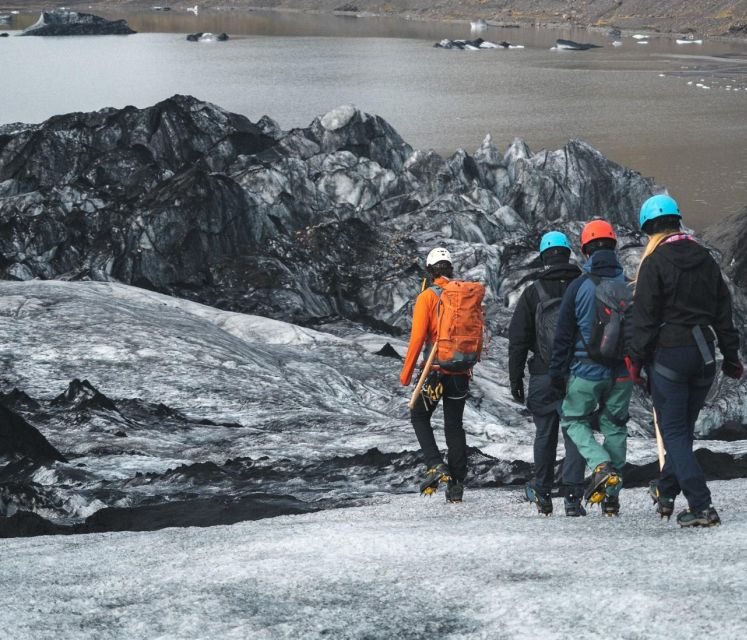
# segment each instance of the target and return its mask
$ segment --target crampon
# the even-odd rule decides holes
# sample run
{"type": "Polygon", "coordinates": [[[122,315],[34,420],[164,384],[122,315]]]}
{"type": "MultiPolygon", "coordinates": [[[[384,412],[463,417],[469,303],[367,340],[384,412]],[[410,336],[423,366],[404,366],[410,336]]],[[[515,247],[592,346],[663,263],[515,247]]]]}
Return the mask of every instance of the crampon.
{"type": "Polygon", "coordinates": [[[595,468],[589,485],[584,494],[584,499],[586,504],[600,504],[608,494],[606,489],[615,487],[621,483],[621,477],[609,463],[605,462],[600,464],[595,468]]]}
{"type": "Polygon", "coordinates": [[[660,495],[657,481],[652,481],[649,486],[649,494],[652,499],[660,518],[669,521],[674,512],[674,498],[672,498],[660,495]]]}
{"type": "Polygon", "coordinates": [[[421,495],[430,496],[437,492],[439,487],[443,483],[448,483],[451,479],[450,473],[445,464],[442,463],[428,469],[422,479],[419,486],[421,495]]]}
{"type": "Polygon", "coordinates": [[[543,493],[537,490],[537,488],[531,483],[525,484],[525,495],[528,501],[536,505],[539,514],[547,516],[551,515],[553,510],[553,504],[549,493],[543,493]]]}

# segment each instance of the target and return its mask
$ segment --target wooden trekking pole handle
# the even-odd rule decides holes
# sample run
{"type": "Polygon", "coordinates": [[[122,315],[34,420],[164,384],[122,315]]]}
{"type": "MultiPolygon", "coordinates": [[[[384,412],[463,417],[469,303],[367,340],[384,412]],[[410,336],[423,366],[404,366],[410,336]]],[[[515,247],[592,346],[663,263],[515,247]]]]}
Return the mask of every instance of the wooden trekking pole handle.
{"type": "Polygon", "coordinates": [[[413,409],[427,377],[429,373],[437,352],[437,341],[433,346],[433,347],[429,356],[426,362],[415,389],[408,404],[409,409],[413,409]]]}
{"type": "Polygon", "coordinates": [[[665,452],[663,440],[661,434],[658,423],[658,419],[657,414],[655,408],[653,410],[654,425],[655,427],[655,433],[657,445],[660,471],[663,470],[664,465],[665,461],[665,452]]]}

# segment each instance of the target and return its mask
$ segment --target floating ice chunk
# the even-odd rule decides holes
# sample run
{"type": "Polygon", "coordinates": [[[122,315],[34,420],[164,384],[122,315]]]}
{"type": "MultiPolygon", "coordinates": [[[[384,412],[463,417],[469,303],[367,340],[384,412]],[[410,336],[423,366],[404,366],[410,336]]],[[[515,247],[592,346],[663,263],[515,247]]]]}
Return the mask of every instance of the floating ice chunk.
{"type": "Polygon", "coordinates": [[[617,41],[617,40],[612,42],[612,46],[617,47],[622,46],[623,43],[621,41],[617,41]]]}
{"type": "Polygon", "coordinates": [[[659,72],[658,77],[663,77],[661,78],[665,77],[665,74],[664,73],[660,73],[659,72]]]}
{"type": "Polygon", "coordinates": [[[631,37],[637,40],[643,40],[648,38],[648,36],[641,34],[635,34],[631,37]]]}

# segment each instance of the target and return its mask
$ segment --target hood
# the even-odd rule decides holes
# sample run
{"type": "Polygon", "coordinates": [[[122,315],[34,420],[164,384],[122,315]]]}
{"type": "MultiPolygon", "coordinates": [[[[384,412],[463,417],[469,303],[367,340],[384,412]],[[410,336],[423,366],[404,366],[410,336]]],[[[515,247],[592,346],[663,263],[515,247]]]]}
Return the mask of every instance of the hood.
{"type": "Polygon", "coordinates": [[[700,267],[710,256],[709,251],[693,240],[679,240],[679,241],[667,243],[660,246],[655,250],[655,253],[666,259],[679,269],[684,270],[691,270],[700,267]]]}
{"type": "Polygon", "coordinates": [[[561,263],[550,265],[540,273],[539,272],[538,278],[542,280],[569,280],[578,277],[581,273],[581,269],[574,263],[561,263]]]}
{"type": "Polygon", "coordinates": [[[597,250],[584,265],[583,271],[599,277],[607,278],[622,277],[623,273],[623,269],[619,262],[615,250],[597,250]]]}

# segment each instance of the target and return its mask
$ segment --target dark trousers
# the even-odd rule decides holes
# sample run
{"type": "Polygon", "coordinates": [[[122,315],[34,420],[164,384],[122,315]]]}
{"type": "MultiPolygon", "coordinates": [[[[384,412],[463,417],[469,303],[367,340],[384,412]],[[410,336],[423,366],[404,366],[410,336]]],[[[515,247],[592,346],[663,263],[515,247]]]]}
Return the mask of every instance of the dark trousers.
{"type": "Polygon", "coordinates": [[[697,347],[658,348],[654,360],[671,370],[689,378],[688,382],[677,382],[669,379],[656,370],[655,365],[649,368],[652,397],[666,453],[665,463],[658,482],[659,494],[673,498],[682,491],[692,510],[703,510],[711,504],[711,496],[702,470],[693,452],[694,430],[698,415],[704,404],[710,385],[707,380],[703,380],[704,369],[703,358],[697,347]]]}
{"type": "MultiPolygon", "coordinates": [[[[444,415],[444,426],[445,436],[448,452],[448,465],[450,474],[454,480],[463,482],[467,474],[466,436],[463,427],[463,416],[466,400],[469,394],[469,380],[467,376],[453,376],[445,375],[443,379],[444,390],[442,400],[444,415]]],[[[428,410],[421,396],[410,414],[413,427],[425,459],[426,465],[430,468],[444,462],[436,442],[431,424],[431,417],[437,405],[428,410]]]]}
{"type": "MultiPolygon", "coordinates": [[[[555,399],[548,375],[530,375],[527,404],[532,414],[536,429],[534,443],[534,461],[535,467],[534,486],[541,493],[550,493],[554,483],[554,475],[560,418],[557,409],[560,403],[555,399]]],[[[562,470],[562,483],[564,487],[564,493],[579,496],[583,495],[586,462],[579,452],[576,446],[564,429],[563,431],[565,451],[565,457],[562,470]]]]}

